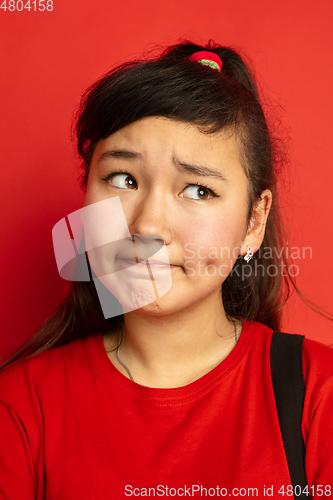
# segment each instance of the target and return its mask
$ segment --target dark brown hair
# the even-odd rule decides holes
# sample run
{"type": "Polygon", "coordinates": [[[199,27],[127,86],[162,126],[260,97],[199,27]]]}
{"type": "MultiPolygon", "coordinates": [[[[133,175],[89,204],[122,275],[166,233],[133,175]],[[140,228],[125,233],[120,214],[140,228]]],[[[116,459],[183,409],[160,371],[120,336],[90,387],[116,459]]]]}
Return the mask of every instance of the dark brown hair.
{"type": "MultiPolygon", "coordinates": [[[[187,42],[170,47],[158,57],[145,60],[134,61],[119,66],[109,72],[89,88],[83,95],[75,123],[75,129],[78,151],[83,161],[82,189],[86,186],[92,156],[97,143],[130,123],[148,116],[161,116],[195,124],[203,132],[208,134],[227,129],[233,131],[239,140],[244,169],[249,180],[249,220],[255,203],[266,188],[273,192],[273,202],[262,247],[274,249],[268,257],[258,250],[250,266],[240,257],[222,287],[222,297],[225,310],[229,316],[238,316],[246,320],[261,322],[274,329],[279,329],[282,306],[294,284],[286,266],[286,273],[268,273],[269,266],[279,270],[287,261],[285,254],[285,234],[280,214],[276,181],[276,172],[279,167],[279,150],[269,131],[256,86],[249,70],[240,55],[231,49],[210,42],[204,47],[187,42]],[[190,55],[201,50],[214,51],[223,60],[223,71],[219,72],[189,59],[190,55]]],[[[4,366],[21,358],[32,355],[44,350],[66,344],[80,337],[107,331],[122,323],[123,316],[105,320],[93,282],[77,282],[56,312],[42,327],[38,334],[23,346],[4,366]]]]}

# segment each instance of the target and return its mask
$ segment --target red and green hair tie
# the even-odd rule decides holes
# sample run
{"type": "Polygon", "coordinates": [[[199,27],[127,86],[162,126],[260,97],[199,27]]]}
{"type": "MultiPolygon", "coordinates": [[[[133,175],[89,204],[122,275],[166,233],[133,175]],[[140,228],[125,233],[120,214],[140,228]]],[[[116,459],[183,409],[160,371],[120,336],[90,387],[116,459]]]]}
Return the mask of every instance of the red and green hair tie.
{"type": "Polygon", "coordinates": [[[221,72],[223,65],[221,58],[216,54],[214,52],[208,51],[200,51],[192,54],[189,58],[189,60],[193,60],[198,62],[203,65],[208,66],[217,71],[221,72]]]}

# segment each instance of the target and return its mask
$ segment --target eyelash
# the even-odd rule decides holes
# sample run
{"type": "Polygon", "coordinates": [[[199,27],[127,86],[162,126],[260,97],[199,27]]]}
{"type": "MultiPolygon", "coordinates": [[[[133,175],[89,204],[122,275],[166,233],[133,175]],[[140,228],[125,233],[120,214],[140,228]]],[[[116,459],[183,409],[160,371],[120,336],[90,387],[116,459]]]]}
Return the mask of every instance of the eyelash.
{"type": "MultiPolygon", "coordinates": [[[[117,175],[118,174],[123,174],[133,178],[134,179],[131,175],[126,172],[122,170],[115,170],[111,172],[110,172],[101,179],[106,182],[107,182],[117,175]]],[[[115,185],[114,187],[116,187],[115,185]]],[[[136,184],[136,181],[135,182],[136,184]]]]}
{"type": "MultiPolygon", "coordinates": [[[[101,179],[106,182],[108,182],[109,181],[118,174],[123,174],[133,178],[134,179],[131,175],[126,172],[122,170],[118,170],[111,172],[106,175],[101,179]]],[[[202,183],[200,184],[196,183],[192,183],[187,185],[185,189],[188,187],[192,186],[196,186],[199,188],[204,188],[209,194],[212,198],[219,197],[214,191],[206,186],[202,183]]],[[[204,201],[206,200],[201,200],[204,201]]]]}

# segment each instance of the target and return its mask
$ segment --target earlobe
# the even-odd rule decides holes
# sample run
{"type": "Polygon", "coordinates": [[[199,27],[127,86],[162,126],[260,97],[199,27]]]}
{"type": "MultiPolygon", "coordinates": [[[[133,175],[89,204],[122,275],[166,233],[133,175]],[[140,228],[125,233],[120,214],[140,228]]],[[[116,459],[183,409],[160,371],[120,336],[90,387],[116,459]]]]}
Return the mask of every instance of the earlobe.
{"type": "Polygon", "coordinates": [[[272,202],[272,195],[271,191],[267,189],[262,192],[260,198],[254,207],[252,213],[248,226],[247,232],[244,240],[242,245],[241,254],[243,256],[247,255],[248,247],[251,247],[251,252],[255,253],[260,247],[262,243],[265,233],[266,225],[269,213],[271,208],[272,202]]]}

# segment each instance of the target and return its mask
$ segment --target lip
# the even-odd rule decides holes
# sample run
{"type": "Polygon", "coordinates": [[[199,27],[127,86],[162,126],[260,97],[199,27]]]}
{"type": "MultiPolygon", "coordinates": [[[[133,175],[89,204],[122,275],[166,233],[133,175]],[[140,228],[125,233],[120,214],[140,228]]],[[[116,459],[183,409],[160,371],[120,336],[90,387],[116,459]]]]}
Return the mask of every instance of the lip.
{"type": "Polygon", "coordinates": [[[126,267],[136,266],[136,268],[141,269],[139,268],[146,269],[147,269],[148,265],[148,263],[150,268],[158,270],[158,269],[163,270],[177,268],[182,267],[180,266],[163,262],[159,261],[143,261],[138,263],[132,259],[128,259],[117,257],[117,260],[127,265],[126,267]]]}

